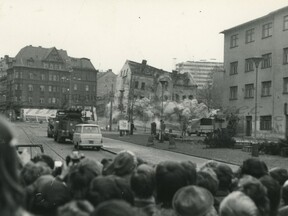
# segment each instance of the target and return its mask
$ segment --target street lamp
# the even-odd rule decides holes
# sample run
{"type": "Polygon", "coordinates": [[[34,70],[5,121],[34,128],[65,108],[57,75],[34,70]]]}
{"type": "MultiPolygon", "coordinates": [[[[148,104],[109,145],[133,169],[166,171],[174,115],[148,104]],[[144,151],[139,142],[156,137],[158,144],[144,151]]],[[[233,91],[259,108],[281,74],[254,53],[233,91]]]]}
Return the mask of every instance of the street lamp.
{"type": "Polygon", "coordinates": [[[160,137],[160,142],[163,142],[164,141],[163,136],[163,123],[164,125],[163,120],[163,116],[164,118],[163,113],[164,109],[163,105],[164,101],[164,86],[168,85],[167,84],[167,81],[163,80],[160,80],[160,81],[162,88],[162,105],[161,114],[160,129],[161,139],[160,137]]]}
{"type": "Polygon", "coordinates": [[[259,65],[263,59],[263,57],[252,57],[251,59],[255,65],[256,69],[255,87],[255,110],[254,119],[255,117],[254,124],[254,137],[256,141],[257,131],[257,107],[258,109],[257,104],[257,97],[258,81],[258,69],[259,65]]]}

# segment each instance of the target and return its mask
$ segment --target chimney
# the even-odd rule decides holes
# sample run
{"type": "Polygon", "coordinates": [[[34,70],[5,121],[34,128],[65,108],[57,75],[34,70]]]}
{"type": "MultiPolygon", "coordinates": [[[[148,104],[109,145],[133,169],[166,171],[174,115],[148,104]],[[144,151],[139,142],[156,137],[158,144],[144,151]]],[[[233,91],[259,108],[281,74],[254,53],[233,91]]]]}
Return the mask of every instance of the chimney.
{"type": "Polygon", "coordinates": [[[145,68],[147,64],[147,60],[142,60],[141,71],[143,73],[145,68]]]}

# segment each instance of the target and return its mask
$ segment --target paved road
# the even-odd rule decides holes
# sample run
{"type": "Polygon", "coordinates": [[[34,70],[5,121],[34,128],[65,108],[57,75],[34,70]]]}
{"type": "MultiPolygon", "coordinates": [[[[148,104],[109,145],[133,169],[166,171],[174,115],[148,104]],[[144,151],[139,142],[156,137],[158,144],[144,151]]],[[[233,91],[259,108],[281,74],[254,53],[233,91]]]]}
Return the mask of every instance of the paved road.
{"type": "MultiPolygon", "coordinates": [[[[200,166],[208,160],[191,156],[173,152],[142,146],[120,141],[107,138],[104,138],[104,148],[108,151],[102,151],[82,150],[79,152],[84,153],[85,157],[94,158],[100,160],[103,158],[112,158],[116,155],[111,153],[117,153],[122,150],[129,150],[133,152],[144,160],[150,163],[156,164],[163,160],[185,161],[189,160],[195,163],[200,166]]],[[[17,132],[18,136],[19,143],[24,144],[34,143],[35,144],[43,144],[44,149],[46,153],[50,155],[56,160],[64,160],[67,155],[71,154],[73,149],[73,145],[69,141],[60,144],[55,142],[52,138],[47,138],[46,128],[46,124],[26,123],[14,123],[14,126],[17,132]]],[[[238,168],[236,166],[230,165],[234,170],[238,168]]],[[[34,154],[36,152],[31,152],[34,154]]]]}

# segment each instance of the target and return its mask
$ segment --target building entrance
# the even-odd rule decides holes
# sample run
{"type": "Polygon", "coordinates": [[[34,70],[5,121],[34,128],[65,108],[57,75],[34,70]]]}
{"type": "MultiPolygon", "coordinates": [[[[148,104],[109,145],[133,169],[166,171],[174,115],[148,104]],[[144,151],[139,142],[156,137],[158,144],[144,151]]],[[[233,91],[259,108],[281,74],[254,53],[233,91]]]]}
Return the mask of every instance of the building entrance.
{"type": "Polygon", "coordinates": [[[251,136],[252,132],[252,116],[246,116],[246,136],[251,136]]]}

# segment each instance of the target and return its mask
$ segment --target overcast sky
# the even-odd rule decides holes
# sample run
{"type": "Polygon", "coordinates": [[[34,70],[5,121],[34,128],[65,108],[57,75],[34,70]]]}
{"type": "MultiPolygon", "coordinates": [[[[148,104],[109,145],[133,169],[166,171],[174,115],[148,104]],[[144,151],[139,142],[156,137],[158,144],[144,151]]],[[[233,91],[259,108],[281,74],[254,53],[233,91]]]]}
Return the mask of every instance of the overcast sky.
{"type": "Polygon", "coordinates": [[[149,65],[166,70],[171,71],[177,63],[189,60],[206,60],[215,59],[223,62],[223,35],[219,32],[237,25],[265,15],[273,11],[288,5],[287,0],[0,0],[0,56],[8,55],[14,57],[25,45],[40,46],[47,48],[54,47],[66,50],[71,57],[85,57],[90,59],[96,69],[104,70],[112,69],[117,75],[127,59],[138,62],[145,58],[149,65]]]}

